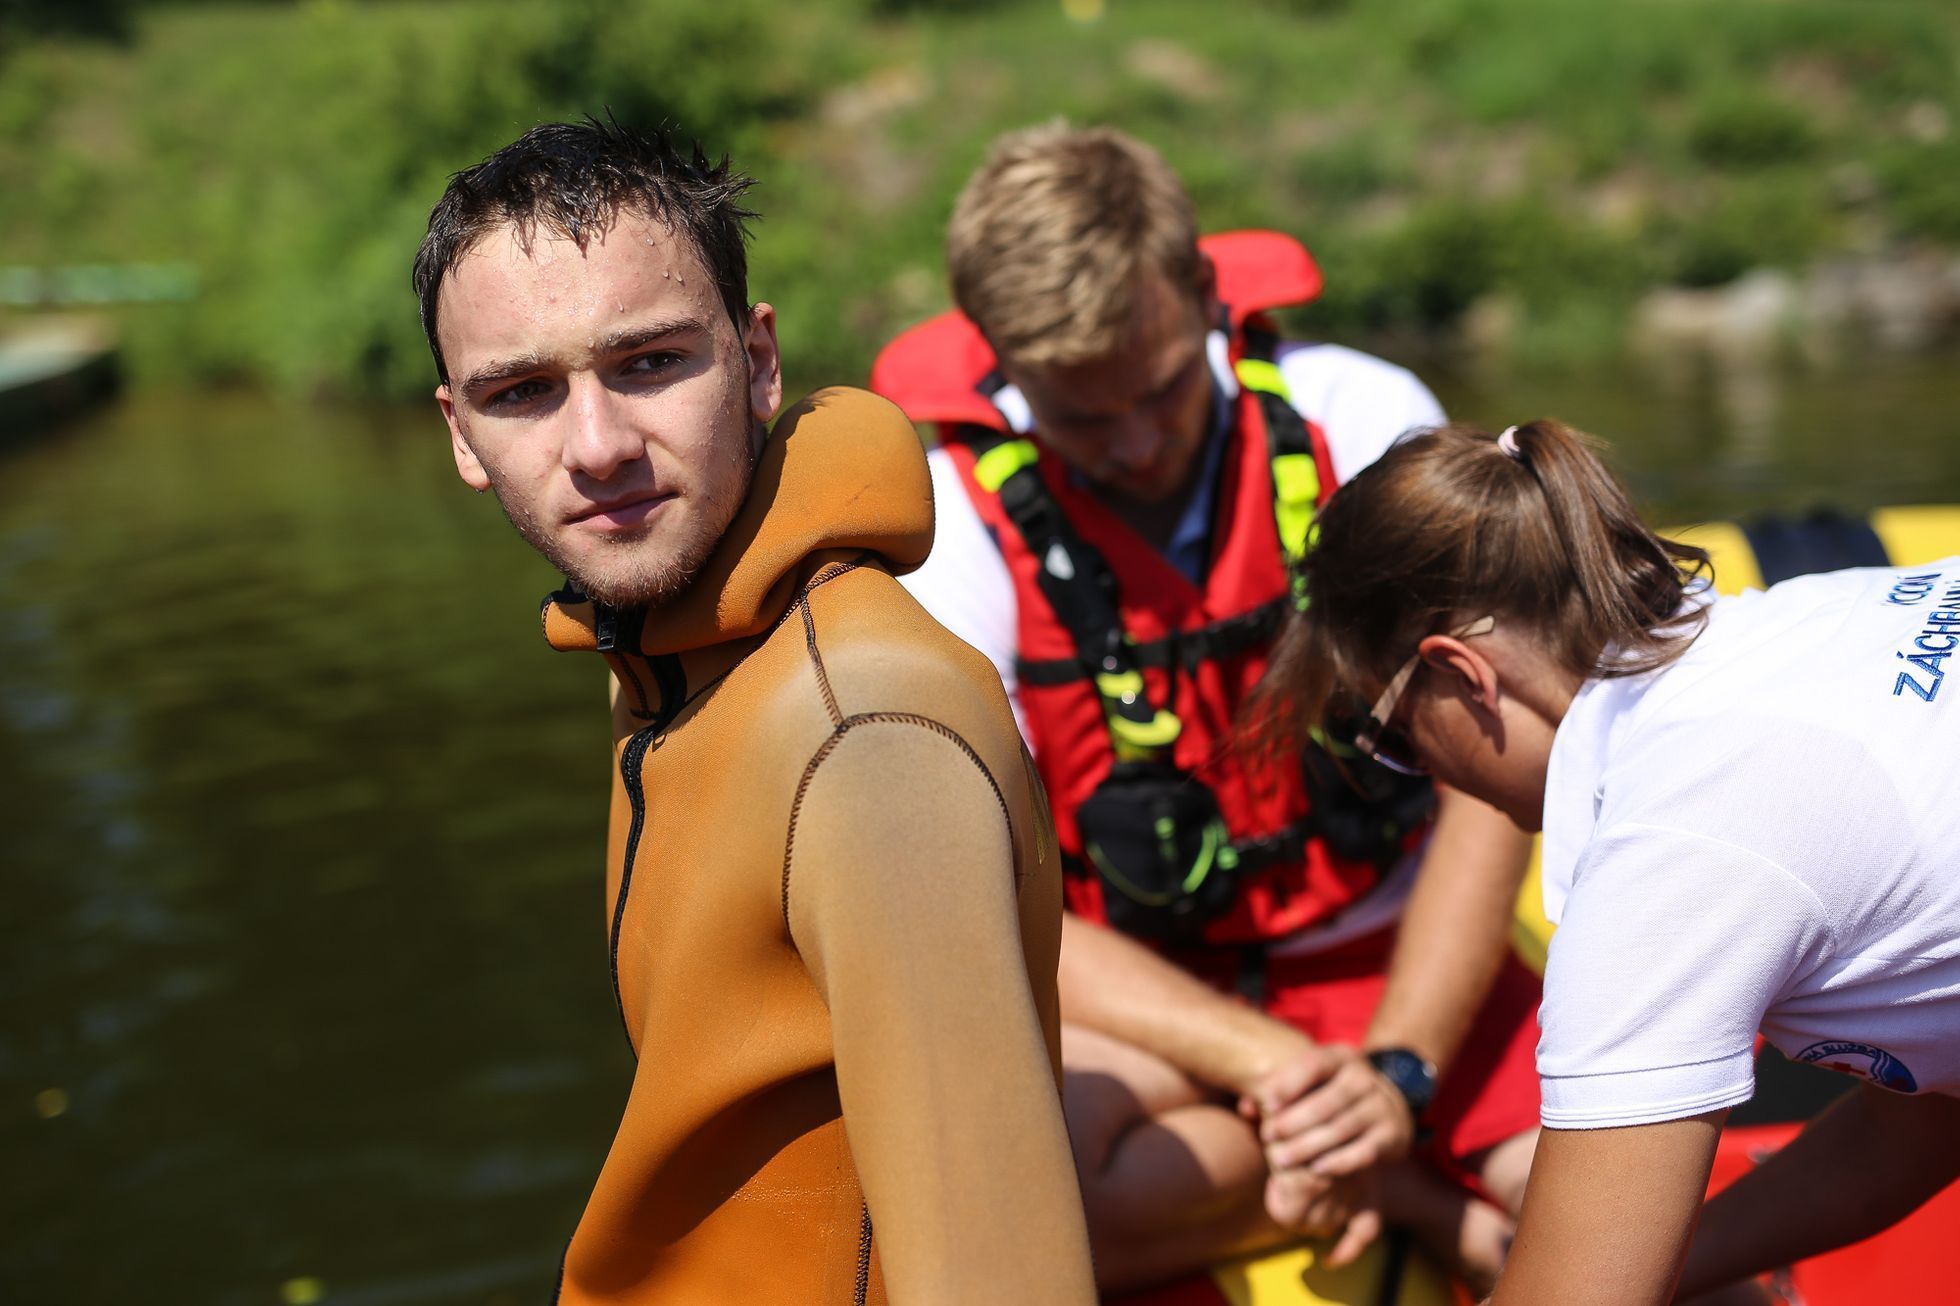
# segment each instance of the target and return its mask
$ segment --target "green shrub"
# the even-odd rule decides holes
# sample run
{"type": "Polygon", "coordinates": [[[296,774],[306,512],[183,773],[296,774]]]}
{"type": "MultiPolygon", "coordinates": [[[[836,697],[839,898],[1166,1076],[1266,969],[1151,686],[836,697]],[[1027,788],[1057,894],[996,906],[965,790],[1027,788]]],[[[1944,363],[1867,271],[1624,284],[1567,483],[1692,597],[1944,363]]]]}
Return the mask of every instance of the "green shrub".
{"type": "Polygon", "coordinates": [[[1797,267],[1826,244],[1833,224],[1828,198],[1819,179],[1805,172],[1794,172],[1777,179],[1776,185],[1726,189],[1714,195],[1698,208],[1659,224],[1656,234],[1667,279],[1685,286],[1709,286],[1729,282],[1754,267],[1797,267]]]}
{"type": "Polygon", "coordinates": [[[1903,235],[1960,245],[1960,140],[1950,134],[1944,141],[1921,146],[1895,149],[1884,158],[1880,173],[1891,200],[1891,209],[1897,229],[1903,235]]]}
{"type": "Polygon", "coordinates": [[[184,261],[198,268],[199,300],[130,312],[129,335],[139,371],[180,381],[240,377],[290,390],[422,394],[431,378],[406,269],[445,178],[539,122],[612,109],[625,121],[670,120],[759,176],[752,283],[779,307],[788,366],[807,381],[861,378],[881,340],[944,303],[943,227],[956,191],[995,133],[1053,117],[1111,122],[1153,142],[1184,175],[1205,226],[1267,225],[1304,236],[1327,271],[1327,292],[1309,318],[1320,332],[1448,331],[1468,306],[1493,293],[1521,304],[1532,349],[1590,349],[1643,287],[1663,281],[1713,285],[1761,264],[1796,266],[1847,247],[1853,230],[1824,181],[1854,164],[1879,178],[1859,226],[1960,244],[1960,147],[1934,130],[1942,112],[1960,129],[1960,8],[1930,0],[1854,5],[1828,0],[1573,6],[1570,0],[1284,0],[1206,8],[1174,0],[1109,0],[1096,23],[1071,22],[1059,0],[849,0],[814,6],[783,0],[390,0],[130,2],[136,26],[127,46],[36,36],[6,59],[0,91],[0,262],[184,261]]]}
{"type": "Polygon", "coordinates": [[[213,373],[258,376],[295,392],[331,387],[398,393],[427,389],[430,364],[407,285],[409,263],[447,174],[479,159],[538,122],[613,109],[625,122],[673,122],[717,152],[756,155],[771,124],[808,111],[819,88],[815,69],[798,76],[785,39],[793,34],[761,0],[725,0],[713,5],[579,3],[552,8],[522,4],[357,6],[316,4],[226,33],[222,55],[199,65],[161,64],[148,94],[177,108],[152,126],[145,152],[153,197],[169,196],[164,216],[171,242],[205,268],[205,298],[138,333],[139,368],[156,373],[188,353],[213,373]],[[754,63],[728,59],[729,50],[752,51],[754,63]],[[756,77],[754,67],[774,65],[775,76],[756,77]]]}
{"type": "Polygon", "coordinates": [[[1714,167],[1759,168],[1805,161],[1816,153],[1821,136],[1807,113],[1800,107],[1768,96],[1725,89],[1697,105],[1688,128],[1688,146],[1694,158],[1714,167]]]}

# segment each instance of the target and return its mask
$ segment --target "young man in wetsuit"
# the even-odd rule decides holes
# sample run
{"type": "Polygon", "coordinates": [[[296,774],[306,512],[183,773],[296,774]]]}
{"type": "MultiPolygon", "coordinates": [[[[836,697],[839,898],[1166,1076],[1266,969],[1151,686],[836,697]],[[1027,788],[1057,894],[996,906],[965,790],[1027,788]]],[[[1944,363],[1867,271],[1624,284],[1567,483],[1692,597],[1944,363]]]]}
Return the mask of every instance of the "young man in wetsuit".
{"type": "Polygon", "coordinates": [[[1317,502],[1409,429],[1443,420],[1431,394],[1406,371],[1348,349],[1277,341],[1259,311],[1310,299],[1320,278],[1304,248],[1275,232],[1242,232],[1200,241],[1182,183],[1152,150],[1116,132],[1050,125],[1002,138],[957,201],[947,245],[957,312],[912,329],[881,354],[871,385],[942,433],[931,462],[941,525],[932,558],[904,582],[929,610],[996,664],[1048,788],[1070,873],[1061,959],[1066,1105],[1102,1283],[1141,1285],[1304,1232],[1344,1231],[1332,1259],[1353,1257],[1380,1228],[1375,1208],[1412,1225],[1474,1282],[1488,1283],[1500,1264],[1536,1137],[1535,980],[1507,955],[1511,909],[1528,852],[1524,837],[1491,808],[1445,793],[1424,844],[1427,790],[1389,787],[1358,801],[1338,766],[1258,770],[1234,749],[1233,730],[1289,597],[1287,557],[1299,555],[1317,502]],[[1417,876],[1422,860],[1451,862],[1451,876],[1417,876]]]}
{"type": "Polygon", "coordinates": [[[568,577],[543,612],[549,642],[602,655],[615,680],[606,942],[619,1012],[638,1061],[622,1124],[564,1259],[557,1302],[1087,1302],[1093,1293],[1081,1207],[1060,1108],[1056,972],[1060,889],[1052,828],[1007,706],[986,663],[935,625],[892,578],[926,556],[933,526],[928,474],[914,432],[895,407],[859,390],[820,390],[767,427],[781,396],[774,309],[746,298],[742,177],[669,139],[592,122],[543,126],[454,178],[434,211],[414,272],[459,475],[478,492],[493,491],[519,533],[568,577]]]}

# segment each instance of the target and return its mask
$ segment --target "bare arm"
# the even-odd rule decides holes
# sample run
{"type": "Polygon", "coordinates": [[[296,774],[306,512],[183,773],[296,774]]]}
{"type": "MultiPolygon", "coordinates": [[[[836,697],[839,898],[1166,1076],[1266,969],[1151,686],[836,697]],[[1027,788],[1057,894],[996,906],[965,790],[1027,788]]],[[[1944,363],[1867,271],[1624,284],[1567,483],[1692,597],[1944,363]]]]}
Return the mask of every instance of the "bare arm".
{"type": "Polygon", "coordinates": [[[1510,947],[1510,924],[1530,853],[1531,838],[1495,809],[1455,791],[1441,790],[1435,827],[1404,914],[1384,994],[1365,1039],[1368,1047],[1408,1046],[1445,1072],[1455,1058],[1510,947]]]}
{"type": "Polygon", "coordinates": [[[859,726],[826,758],[807,788],[795,833],[788,896],[792,935],[829,1007],[843,1116],[876,1234],[880,1264],[892,1302],[1094,1301],[1086,1228],[1057,1087],[1024,956],[1012,844],[1000,803],[985,773],[952,741],[912,724],[859,726]]]}
{"type": "Polygon", "coordinates": [[[1242,1094],[1268,1072],[1314,1046],[1303,1035],[1245,1003],[1222,994],[1114,930],[1064,914],[1059,981],[1064,1018],[1152,1053],[1202,1083],[1242,1094]]]}
{"type": "Polygon", "coordinates": [[[1658,1124],[1594,1130],[1545,1130],[1538,1145],[1515,1240],[1490,1306],[1663,1306],[1670,1301],[1712,1164],[1716,1142],[1726,1110],[1658,1124]]]}
{"type": "Polygon", "coordinates": [[[1867,1085],[1831,1106],[1786,1147],[1710,1201],[1703,1215],[1682,1276],[1682,1296],[1692,1295],[1868,1237],[1898,1222],[1960,1175],[1960,1099],[1933,1094],[1906,1096],[1867,1085]]]}
{"type": "MultiPolygon", "coordinates": [[[[1510,921],[1530,852],[1530,837],[1495,810],[1458,792],[1440,791],[1438,818],[1402,920],[1386,987],[1364,1042],[1368,1048],[1409,1047],[1446,1073],[1483,1004],[1510,945],[1510,921]]],[[[1261,1129],[1275,1168],[1312,1164],[1323,1173],[1345,1175],[1406,1154],[1416,1128],[1402,1096],[1353,1050],[1331,1048],[1318,1055],[1296,1059],[1260,1084],[1255,1096],[1265,1114],[1261,1129]]]]}

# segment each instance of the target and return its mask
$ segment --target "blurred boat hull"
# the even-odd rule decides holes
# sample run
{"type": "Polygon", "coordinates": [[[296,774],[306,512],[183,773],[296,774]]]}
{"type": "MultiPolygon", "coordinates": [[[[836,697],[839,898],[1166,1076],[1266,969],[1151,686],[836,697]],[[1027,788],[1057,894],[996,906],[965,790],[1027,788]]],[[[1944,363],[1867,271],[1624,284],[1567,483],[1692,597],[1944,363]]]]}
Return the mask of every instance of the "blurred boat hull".
{"type": "Polygon", "coordinates": [[[118,347],[112,329],[101,319],[78,316],[33,318],[0,334],[0,448],[31,439],[112,396],[119,385],[118,347]]]}

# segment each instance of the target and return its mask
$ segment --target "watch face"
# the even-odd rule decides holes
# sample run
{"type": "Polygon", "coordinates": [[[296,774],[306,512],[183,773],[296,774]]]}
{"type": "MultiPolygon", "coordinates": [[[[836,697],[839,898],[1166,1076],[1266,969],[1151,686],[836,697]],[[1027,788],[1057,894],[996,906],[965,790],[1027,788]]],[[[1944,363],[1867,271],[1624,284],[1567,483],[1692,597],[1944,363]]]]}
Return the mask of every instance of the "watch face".
{"type": "Polygon", "coordinates": [[[1405,1098],[1414,1116],[1420,1117],[1435,1098],[1437,1074],[1434,1067],[1419,1055],[1407,1049],[1391,1048],[1377,1050],[1368,1054],[1368,1060],[1405,1098]]]}

